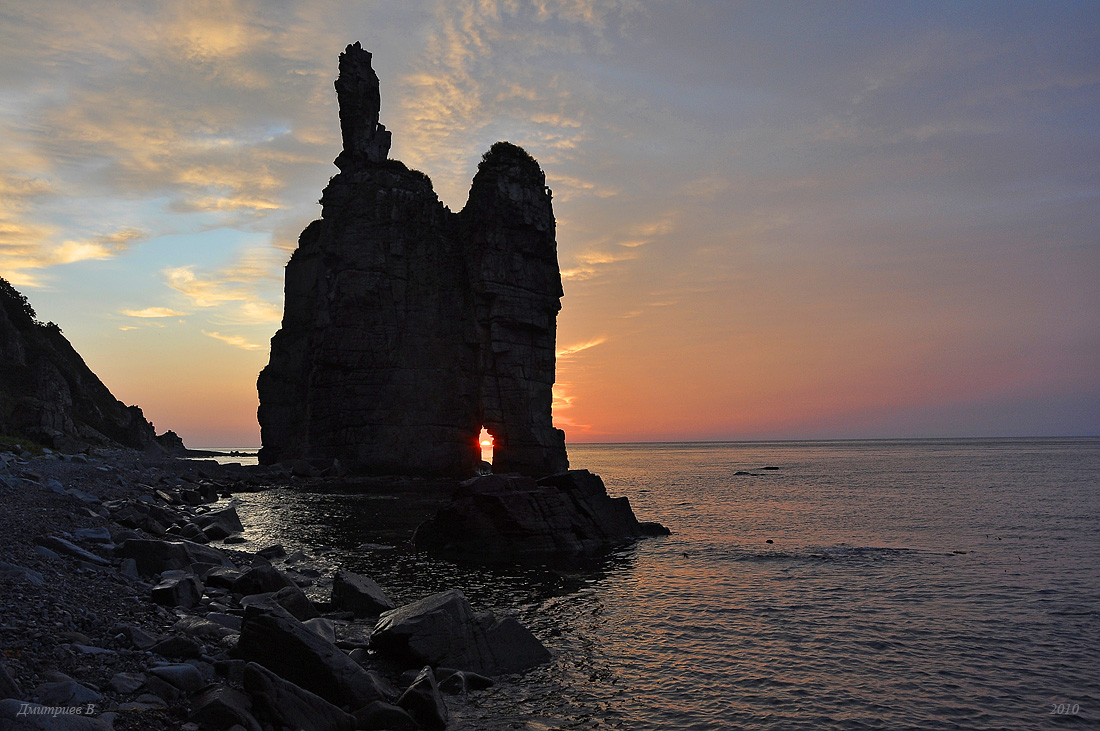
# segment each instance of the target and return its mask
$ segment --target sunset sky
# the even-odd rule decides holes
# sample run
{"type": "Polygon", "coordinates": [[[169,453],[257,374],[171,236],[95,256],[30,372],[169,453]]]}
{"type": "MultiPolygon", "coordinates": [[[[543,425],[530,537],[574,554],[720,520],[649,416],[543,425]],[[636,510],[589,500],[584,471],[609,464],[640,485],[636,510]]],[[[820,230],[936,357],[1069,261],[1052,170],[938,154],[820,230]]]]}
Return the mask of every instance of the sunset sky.
{"type": "Polygon", "coordinates": [[[502,138],[523,146],[540,161],[553,191],[565,295],[559,320],[556,419],[571,442],[616,441],[1100,434],[1100,2],[701,2],[641,0],[236,1],[0,0],[0,274],[28,296],[42,320],[54,320],[118,399],[140,405],[159,431],[174,429],[192,446],[258,446],[255,381],[282,313],[282,269],[335,167],[340,140],[334,84],[339,53],[354,40],[372,52],[382,91],[381,121],[394,133],[391,156],[427,173],[445,204],[460,210],[482,152],[502,138]]]}

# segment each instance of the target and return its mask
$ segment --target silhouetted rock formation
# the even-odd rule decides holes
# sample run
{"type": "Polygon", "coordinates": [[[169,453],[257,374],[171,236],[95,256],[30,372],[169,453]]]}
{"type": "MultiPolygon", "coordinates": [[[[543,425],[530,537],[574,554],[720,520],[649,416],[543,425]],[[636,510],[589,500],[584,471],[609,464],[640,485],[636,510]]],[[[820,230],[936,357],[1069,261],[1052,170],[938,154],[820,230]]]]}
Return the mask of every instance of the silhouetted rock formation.
{"type": "Polygon", "coordinates": [[[262,464],[299,459],[342,465],[359,472],[470,476],[481,463],[477,437],[483,425],[494,437],[495,470],[541,476],[568,469],[563,433],[552,426],[556,318],[562,294],[550,193],[539,165],[521,148],[500,141],[484,155],[464,210],[456,215],[440,203],[427,176],[387,157],[391,136],[379,122],[379,90],[370,55],[356,42],[341,55],[337,88],[344,148],[335,163],[342,171],[332,179],[322,195],[322,217],[305,228],[286,270],[282,329],[272,338],[270,361],[258,379],[262,464]]]}
{"type": "Polygon", "coordinates": [[[568,562],[598,555],[617,545],[645,536],[669,535],[668,529],[656,523],[642,523],[637,520],[626,497],[612,498],[608,495],[602,479],[586,470],[571,470],[537,480],[521,476],[489,475],[468,480],[461,485],[451,502],[439,510],[435,516],[418,527],[413,540],[417,550],[426,550],[454,559],[487,563],[502,562],[568,562]]]}
{"type": "Polygon", "coordinates": [[[27,299],[0,277],[0,433],[23,437],[63,451],[74,452],[94,446],[158,449],[154,427],[144,417],[140,408],[121,404],[89,368],[54,323],[41,324],[27,299]]]}

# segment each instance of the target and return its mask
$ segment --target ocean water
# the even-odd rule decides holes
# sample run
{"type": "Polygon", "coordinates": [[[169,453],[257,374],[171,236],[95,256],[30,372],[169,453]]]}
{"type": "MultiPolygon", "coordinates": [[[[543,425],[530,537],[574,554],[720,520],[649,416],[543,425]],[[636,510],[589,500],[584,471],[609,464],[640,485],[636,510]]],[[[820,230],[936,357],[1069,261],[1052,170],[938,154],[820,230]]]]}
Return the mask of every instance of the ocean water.
{"type": "Polygon", "coordinates": [[[386,527],[386,497],[379,495],[312,494],[281,490],[242,496],[239,511],[254,542],[278,541],[376,578],[398,601],[410,601],[445,588],[460,587],[475,606],[514,613],[554,652],[554,662],[450,704],[453,729],[963,729],[1100,727],[1100,439],[1076,439],[572,445],[570,463],[602,475],[612,495],[627,495],[640,519],[662,521],[675,532],[670,537],[644,540],[587,568],[569,573],[531,569],[492,570],[460,566],[413,553],[401,540],[402,529],[386,527]]]}

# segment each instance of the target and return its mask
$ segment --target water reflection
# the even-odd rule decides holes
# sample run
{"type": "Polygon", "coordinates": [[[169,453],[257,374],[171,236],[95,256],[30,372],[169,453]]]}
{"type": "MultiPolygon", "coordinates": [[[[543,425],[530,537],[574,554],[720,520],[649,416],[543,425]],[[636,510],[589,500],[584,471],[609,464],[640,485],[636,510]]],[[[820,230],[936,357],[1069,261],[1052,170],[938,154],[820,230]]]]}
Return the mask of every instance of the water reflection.
{"type": "Polygon", "coordinates": [[[413,549],[411,539],[417,525],[429,518],[450,495],[453,484],[426,480],[400,485],[332,485],[314,492],[282,487],[236,496],[237,510],[245,526],[248,542],[240,547],[251,551],[279,542],[289,553],[300,549],[313,558],[321,571],[344,568],[373,577],[398,603],[413,601],[435,592],[460,588],[476,608],[510,609],[522,616],[534,616],[535,609],[546,600],[583,590],[631,562],[634,550],[631,546],[578,567],[559,569],[540,566],[483,566],[453,562],[413,549]]]}

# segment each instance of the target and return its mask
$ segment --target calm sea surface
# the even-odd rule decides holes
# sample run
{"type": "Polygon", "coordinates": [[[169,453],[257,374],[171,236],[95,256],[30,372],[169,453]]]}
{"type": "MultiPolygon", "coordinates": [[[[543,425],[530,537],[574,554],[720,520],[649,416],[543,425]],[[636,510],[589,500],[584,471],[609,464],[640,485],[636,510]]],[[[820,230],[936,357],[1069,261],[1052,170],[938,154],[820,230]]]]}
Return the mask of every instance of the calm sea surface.
{"type": "Polygon", "coordinates": [[[648,539],[582,572],[471,569],[416,555],[377,523],[387,501],[377,496],[296,493],[285,489],[240,496],[240,511],[252,541],[303,549],[331,567],[342,566],[373,576],[401,603],[450,587],[460,587],[476,607],[514,613],[554,651],[553,663],[450,704],[455,729],[805,729],[1097,727],[1100,723],[1100,439],[1044,439],[700,444],[571,445],[571,463],[602,475],[612,495],[627,495],[641,520],[660,520],[675,531],[669,538],[648,539]]]}

